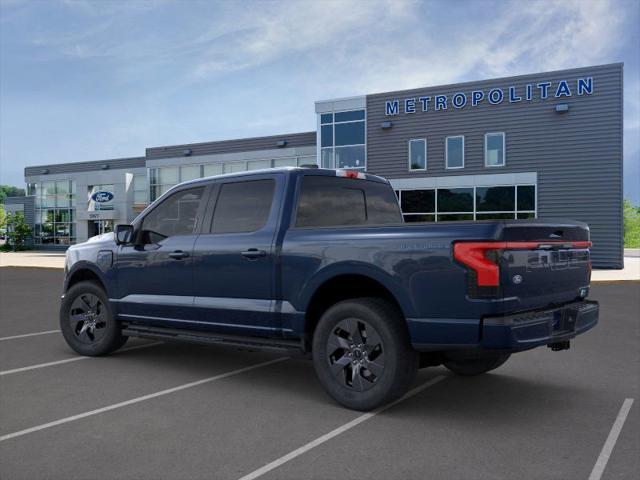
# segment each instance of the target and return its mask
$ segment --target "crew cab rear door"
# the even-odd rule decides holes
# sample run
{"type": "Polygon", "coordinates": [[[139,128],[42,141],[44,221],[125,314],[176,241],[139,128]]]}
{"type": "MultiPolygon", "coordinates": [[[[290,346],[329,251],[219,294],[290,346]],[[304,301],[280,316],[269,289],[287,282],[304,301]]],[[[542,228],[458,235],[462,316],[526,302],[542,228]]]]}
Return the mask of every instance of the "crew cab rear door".
{"type": "Polygon", "coordinates": [[[210,329],[227,333],[269,336],[279,336],[280,330],[274,310],[276,255],[274,243],[285,182],[285,176],[279,173],[221,179],[217,182],[208,207],[208,212],[203,233],[197,239],[194,248],[194,319],[207,323],[210,329]]]}

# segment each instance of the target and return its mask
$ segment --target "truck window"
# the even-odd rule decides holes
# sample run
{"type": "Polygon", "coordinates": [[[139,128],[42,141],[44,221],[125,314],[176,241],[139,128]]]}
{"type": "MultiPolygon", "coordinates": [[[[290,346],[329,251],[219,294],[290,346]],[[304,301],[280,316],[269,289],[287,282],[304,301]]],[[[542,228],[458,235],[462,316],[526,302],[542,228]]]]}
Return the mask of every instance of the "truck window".
{"type": "Polygon", "coordinates": [[[197,211],[204,191],[204,187],[200,187],[177,192],[171,195],[155,208],[144,218],[143,222],[142,229],[147,237],[146,241],[154,243],[158,242],[167,237],[179,235],[188,235],[192,234],[194,229],[197,211]]]}
{"type": "Polygon", "coordinates": [[[262,180],[231,182],[222,184],[216,203],[211,229],[211,233],[237,233],[252,232],[260,229],[266,224],[271,210],[275,188],[275,182],[272,178],[262,180]]]}
{"type": "Polygon", "coordinates": [[[363,225],[375,225],[403,223],[397,200],[393,190],[389,185],[377,182],[336,177],[308,175],[303,177],[298,203],[296,222],[296,227],[317,227],[363,225]]]}

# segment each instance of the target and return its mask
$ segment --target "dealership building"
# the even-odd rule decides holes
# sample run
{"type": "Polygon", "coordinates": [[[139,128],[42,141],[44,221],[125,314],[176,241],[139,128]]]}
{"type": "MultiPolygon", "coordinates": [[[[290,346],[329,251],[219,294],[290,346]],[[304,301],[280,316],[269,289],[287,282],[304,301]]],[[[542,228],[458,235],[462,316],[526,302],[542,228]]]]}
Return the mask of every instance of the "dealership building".
{"type": "Polygon", "coordinates": [[[388,178],[395,188],[406,222],[475,221],[490,219],[573,219],[588,223],[592,234],[594,267],[621,268],[623,264],[622,179],[623,110],[623,64],[613,64],[319,101],[315,102],[316,131],[251,138],[146,148],[145,156],[27,167],[25,171],[28,198],[10,200],[12,210],[23,209],[34,230],[33,244],[37,247],[61,248],[113,229],[115,224],[130,222],[146,205],[179,182],[219,174],[285,166],[318,165],[322,167],[356,169],[388,178]]]}

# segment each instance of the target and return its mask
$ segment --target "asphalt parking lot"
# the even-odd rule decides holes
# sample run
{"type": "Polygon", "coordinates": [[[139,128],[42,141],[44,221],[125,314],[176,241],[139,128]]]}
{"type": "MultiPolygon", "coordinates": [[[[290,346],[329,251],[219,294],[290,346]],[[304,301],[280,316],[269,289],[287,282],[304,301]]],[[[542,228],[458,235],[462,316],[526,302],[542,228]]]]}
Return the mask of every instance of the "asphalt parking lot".
{"type": "Polygon", "coordinates": [[[309,361],[270,354],[238,351],[224,348],[131,340],[122,350],[107,358],[78,357],[67,347],[57,329],[57,311],[62,269],[0,268],[0,478],[7,479],[297,479],[414,479],[437,478],[474,479],[640,479],[640,284],[594,285],[591,297],[601,301],[601,321],[596,328],[574,341],[569,351],[554,353],[544,347],[516,355],[495,372],[474,378],[455,377],[442,367],[421,370],[412,396],[376,414],[365,415],[339,407],[321,390],[309,361]],[[632,404],[625,422],[621,424],[621,411],[632,404]]]}

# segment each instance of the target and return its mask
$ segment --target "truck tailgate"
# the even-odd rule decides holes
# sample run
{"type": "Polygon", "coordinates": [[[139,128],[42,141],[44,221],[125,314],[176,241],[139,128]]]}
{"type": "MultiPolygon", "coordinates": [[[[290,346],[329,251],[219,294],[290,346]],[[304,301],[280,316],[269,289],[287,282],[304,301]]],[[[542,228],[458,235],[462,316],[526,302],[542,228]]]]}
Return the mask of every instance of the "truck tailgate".
{"type": "Polygon", "coordinates": [[[589,231],[586,225],[574,222],[565,224],[558,223],[546,224],[540,222],[529,224],[505,224],[501,235],[506,245],[499,258],[501,291],[507,308],[515,310],[527,310],[565,303],[584,298],[588,293],[591,271],[589,231]]]}

